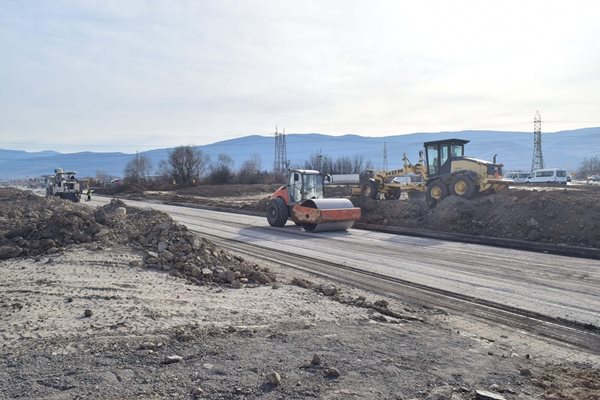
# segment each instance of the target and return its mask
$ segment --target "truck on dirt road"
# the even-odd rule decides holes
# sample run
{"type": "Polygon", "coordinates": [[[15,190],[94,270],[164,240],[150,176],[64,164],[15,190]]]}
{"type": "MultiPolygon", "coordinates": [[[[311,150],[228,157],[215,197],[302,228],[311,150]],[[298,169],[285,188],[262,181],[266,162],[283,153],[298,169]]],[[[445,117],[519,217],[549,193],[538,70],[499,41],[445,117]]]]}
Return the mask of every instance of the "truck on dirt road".
{"type": "Polygon", "coordinates": [[[75,202],[79,202],[81,197],[81,189],[79,181],[75,178],[76,172],[72,171],[65,171],[61,168],[57,168],[54,170],[55,174],[48,177],[46,189],[46,197],[55,196],[66,200],[70,200],[75,202]]]}

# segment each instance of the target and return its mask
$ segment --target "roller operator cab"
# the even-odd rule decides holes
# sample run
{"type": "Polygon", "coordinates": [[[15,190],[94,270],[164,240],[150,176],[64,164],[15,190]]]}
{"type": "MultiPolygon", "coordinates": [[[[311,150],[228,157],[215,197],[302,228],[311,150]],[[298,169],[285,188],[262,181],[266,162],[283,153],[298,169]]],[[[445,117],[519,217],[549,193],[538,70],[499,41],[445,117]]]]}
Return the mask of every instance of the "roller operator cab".
{"type": "Polygon", "coordinates": [[[266,216],[270,226],[283,227],[289,219],[309,232],[344,230],[349,229],[360,216],[360,208],[355,208],[349,200],[344,198],[324,199],[324,183],[329,177],[323,177],[319,171],[311,170],[290,170],[287,175],[286,184],[275,191],[271,196],[266,207],[266,216]]]}
{"type": "Polygon", "coordinates": [[[470,141],[461,139],[448,139],[446,140],[424,142],[427,173],[427,187],[426,192],[428,200],[436,202],[450,195],[466,198],[471,198],[480,193],[488,193],[502,189],[508,185],[508,181],[502,180],[502,164],[496,164],[494,155],[494,162],[489,162],[464,155],[464,146],[470,141]]]}

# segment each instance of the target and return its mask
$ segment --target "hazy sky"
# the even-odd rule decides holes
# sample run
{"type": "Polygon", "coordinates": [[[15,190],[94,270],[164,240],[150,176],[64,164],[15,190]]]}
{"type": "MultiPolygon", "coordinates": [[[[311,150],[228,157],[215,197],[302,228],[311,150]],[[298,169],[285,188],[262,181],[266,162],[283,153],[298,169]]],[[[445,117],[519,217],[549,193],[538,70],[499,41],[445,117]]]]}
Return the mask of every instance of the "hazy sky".
{"type": "Polygon", "coordinates": [[[298,0],[241,1],[121,1],[0,0],[0,147],[29,150],[52,149],[63,151],[131,151],[188,144],[204,144],[250,134],[270,134],[277,124],[289,133],[312,132],[377,136],[428,131],[482,129],[531,131],[535,111],[541,110],[544,132],[600,125],[600,1],[400,1],[298,0]]]}

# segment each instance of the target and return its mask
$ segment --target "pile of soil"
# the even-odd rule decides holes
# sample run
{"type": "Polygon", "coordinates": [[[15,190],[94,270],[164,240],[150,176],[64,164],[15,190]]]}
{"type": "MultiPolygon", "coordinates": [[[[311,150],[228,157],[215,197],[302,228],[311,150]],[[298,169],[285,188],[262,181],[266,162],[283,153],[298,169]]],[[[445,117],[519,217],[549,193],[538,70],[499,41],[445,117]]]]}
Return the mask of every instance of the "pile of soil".
{"type": "Polygon", "coordinates": [[[95,210],[56,198],[42,198],[33,194],[13,189],[0,189],[0,222],[4,228],[0,231],[0,259],[53,254],[63,251],[70,245],[95,242],[101,245],[126,245],[145,252],[143,266],[168,271],[199,284],[210,282],[228,283],[234,286],[257,283],[263,284],[275,281],[274,276],[268,271],[220,249],[208,240],[194,235],[183,225],[176,223],[166,214],[155,210],[127,207],[122,201],[114,199],[108,204],[95,210]]]}
{"type": "Polygon", "coordinates": [[[429,208],[424,201],[377,201],[360,197],[351,198],[354,204],[361,207],[363,212],[362,222],[410,228],[525,240],[540,242],[600,248],[600,191],[566,189],[542,191],[518,189],[512,189],[504,192],[487,196],[482,196],[472,200],[465,200],[452,196],[445,199],[435,208],[429,208]]]}
{"type": "MultiPolygon", "coordinates": [[[[341,197],[350,198],[354,205],[363,209],[361,222],[417,229],[448,232],[578,246],[600,248],[600,191],[598,187],[570,186],[566,188],[549,188],[536,190],[531,188],[512,188],[501,193],[465,200],[451,196],[445,199],[435,208],[430,208],[425,201],[393,200],[379,201],[352,195],[351,186],[326,185],[324,197],[331,198],[341,197]]],[[[268,197],[279,185],[231,185],[209,186],[205,185],[171,192],[159,192],[130,193],[124,197],[132,199],[151,199],[169,203],[194,204],[260,212],[264,212],[268,197]]]]}
{"type": "Polygon", "coordinates": [[[532,380],[535,385],[542,388],[546,391],[543,396],[544,400],[565,399],[585,399],[596,400],[600,399],[600,369],[588,368],[578,369],[561,366],[556,366],[547,370],[541,377],[532,380]]]}

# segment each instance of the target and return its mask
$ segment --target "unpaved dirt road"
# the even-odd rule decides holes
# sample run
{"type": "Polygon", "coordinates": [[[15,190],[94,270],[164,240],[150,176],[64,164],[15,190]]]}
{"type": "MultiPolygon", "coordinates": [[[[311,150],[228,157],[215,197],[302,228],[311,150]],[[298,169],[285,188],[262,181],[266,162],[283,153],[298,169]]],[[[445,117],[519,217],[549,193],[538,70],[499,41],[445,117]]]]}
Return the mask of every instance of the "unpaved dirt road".
{"type": "MultiPolygon", "coordinates": [[[[600,261],[514,250],[357,230],[342,232],[308,233],[290,223],[285,228],[270,228],[263,217],[233,214],[127,200],[128,204],[139,207],[152,207],[168,213],[176,220],[185,224],[192,230],[217,237],[339,264],[343,264],[439,289],[465,294],[556,318],[600,326],[600,261]]],[[[108,198],[96,197],[90,205],[100,205],[107,202],[108,198]]]]}

